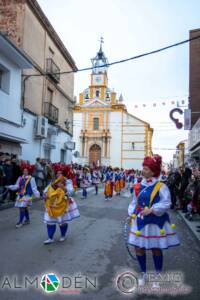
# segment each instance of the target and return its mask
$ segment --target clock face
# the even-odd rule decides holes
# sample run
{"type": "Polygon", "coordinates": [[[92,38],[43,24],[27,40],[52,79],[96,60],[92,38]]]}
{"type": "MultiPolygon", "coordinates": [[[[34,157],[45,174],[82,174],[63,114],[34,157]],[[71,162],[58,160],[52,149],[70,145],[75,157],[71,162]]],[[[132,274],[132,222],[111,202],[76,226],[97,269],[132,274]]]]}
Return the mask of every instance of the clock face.
{"type": "Polygon", "coordinates": [[[93,78],[93,84],[98,85],[102,85],[103,83],[103,76],[99,75],[95,75],[93,78]]]}

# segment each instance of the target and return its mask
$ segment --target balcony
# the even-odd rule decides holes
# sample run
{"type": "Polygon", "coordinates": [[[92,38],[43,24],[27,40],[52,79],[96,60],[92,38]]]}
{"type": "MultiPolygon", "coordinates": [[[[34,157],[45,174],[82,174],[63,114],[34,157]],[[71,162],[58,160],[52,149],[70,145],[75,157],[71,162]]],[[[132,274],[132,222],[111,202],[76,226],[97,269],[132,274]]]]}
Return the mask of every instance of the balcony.
{"type": "Polygon", "coordinates": [[[46,71],[46,72],[53,81],[54,79],[54,82],[59,83],[60,81],[60,70],[56,64],[54,62],[52,58],[47,58],[46,71]]]}
{"type": "Polygon", "coordinates": [[[44,116],[48,118],[50,121],[54,123],[58,123],[58,119],[59,109],[50,103],[48,102],[44,102],[44,116]]]}

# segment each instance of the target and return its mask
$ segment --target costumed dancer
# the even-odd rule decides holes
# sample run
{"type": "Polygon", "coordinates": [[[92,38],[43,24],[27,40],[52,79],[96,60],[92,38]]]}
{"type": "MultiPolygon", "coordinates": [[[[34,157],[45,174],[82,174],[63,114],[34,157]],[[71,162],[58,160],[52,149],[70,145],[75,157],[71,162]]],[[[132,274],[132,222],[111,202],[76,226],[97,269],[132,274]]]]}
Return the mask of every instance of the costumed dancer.
{"type": "Polygon", "coordinates": [[[19,220],[16,225],[16,228],[20,228],[24,225],[30,224],[29,209],[29,208],[32,204],[32,201],[34,197],[38,198],[40,197],[40,193],[37,189],[36,183],[34,178],[30,175],[29,176],[29,171],[31,174],[31,166],[23,166],[23,175],[19,177],[15,185],[11,185],[7,186],[7,188],[13,191],[18,191],[16,200],[15,205],[16,208],[19,208],[19,220]]]}
{"type": "Polygon", "coordinates": [[[66,182],[66,178],[61,174],[58,178],[47,187],[47,191],[45,191],[45,205],[44,222],[47,226],[48,239],[44,241],[44,244],[50,244],[54,242],[54,236],[56,229],[56,224],[58,224],[60,229],[61,236],[59,240],[62,243],[65,239],[68,228],[68,222],[80,216],[80,214],[76,203],[73,198],[70,197],[67,193],[66,186],[67,188],[66,182]]]}
{"type": "Polygon", "coordinates": [[[71,196],[74,194],[73,177],[73,172],[70,166],[68,165],[63,168],[63,172],[62,175],[66,176],[66,187],[67,193],[70,197],[71,196]]]}
{"type": "Polygon", "coordinates": [[[116,170],[114,174],[114,188],[117,196],[120,195],[121,190],[121,186],[120,179],[121,181],[121,176],[119,168],[116,168],[116,170]]]}
{"type": "Polygon", "coordinates": [[[130,170],[129,176],[128,177],[128,181],[131,195],[133,195],[134,190],[134,186],[135,180],[134,170],[130,170]]]}
{"type": "Polygon", "coordinates": [[[104,193],[105,197],[105,201],[111,200],[113,195],[113,175],[112,168],[110,167],[107,172],[106,172],[104,181],[105,183],[104,193]]]}
{"type": "Polygon", "coordinates": [[[76,193],[78,188],[77,180],[77,176],[76,171],[74,168],[72,171],[72,179],[71,177],[72,181],[75,194],[76,193]]]}
{"type": "Polygon", "coordinates": [[[165,171],[162,171],[160,177],[160,181],[164,183],[168,182],[167,181],[166,171],[165,173],[165,171]]]}
{"type": "Polygon", "coordinates": [[[92,177],[92,183],[94,184],[95,188],[95,193],[97,196],[98,192],[98,187],[101,181],[101,176],[100,172],[97,167],[93,170],[92,177]]]}
{"type": "MultiPolygon", "coordinates": [[[[162,159],[159,155],[152,157],[145,157],[143,164],[143,174],[144,178],[141,183],[140,186],[134,193],[133,199],[128,208],[128,213],[132,222],[129,234],[129,244],[134,245],[138,261],[142,274],[141,278],[139,280],[139,284],[140,286],[145,284],[147,278],[146,271],[146,255],[145,250],[152,250],[154,265],[157,273],[161,272],[163,267],[163,256],[162,249],[166,249],[170,247],[180,245],[175,229],[175,224],[171,224],[167,211],[170,207],[171,203],[170,193],[168,187],[163,183],[158,180],[161,170],[162,159]]],[[[159,288],[158,283],[154,283],[154,288],[159,288]]]]}
{"type": "Polygon", "coordinates": [[[73,184],[72,185],[72,180],[70,178],[70,173],[68,169],[68,166],[67,166],[64,168],[60,166],[57,166],[56,169],[56,174],[55,179],[51,181],[49,185],[44,189],[43,194],[44,198],[48,197],[47,196],[47,193],[48,189],[52,182],[53,182],[61,176],[64,176],[66,179],[66,192],[68,196],[72,196],[74,191],[73,184]],[[63,175],[68,175],[66,176],[63,175]]]}
{"type": "Polygon", "coordinates": [[[141,173],[137,173],[137,174],[134,180],[134,185],[135,185],[141,182],[143,178],[141,173]]]}
{"type": "Polygon", "coordinates": [[[89,172],[89,169],[86,167],[83,168],[83,174],[82,172],[80,186],[83,190],[82,192],[82,196],[81,199],[86,199],[87,197],[87,189],[89,186],[91,182],[91,176],[89,172]]]}
{"type": "Polygon", "coordinates": [[[120,188],[122,191],[125,187],[125,185],[126,179],[125,181],[126,176],[125,178],[125,173],[123,169],[121,169],[120,176],[120,188]]]}

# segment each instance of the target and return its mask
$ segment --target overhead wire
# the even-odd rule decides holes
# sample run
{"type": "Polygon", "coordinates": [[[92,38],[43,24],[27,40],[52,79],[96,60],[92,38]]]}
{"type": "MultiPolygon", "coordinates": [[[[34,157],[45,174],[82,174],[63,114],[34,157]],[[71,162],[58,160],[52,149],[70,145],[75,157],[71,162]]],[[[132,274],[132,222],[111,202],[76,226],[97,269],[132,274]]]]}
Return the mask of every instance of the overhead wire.
{"type": "MultiPolygon", "coordinates": [[[[111,63],[104,64],[100,66],[97,67],[102,68],[103,68],[111,66],[118,64],[124,63],[129,61],[134,60],[147,56],[151,55],[164,51],[168,50],[168,49],[176,47],[190,42],[196,40],[200,38],[200,36],[196,36],[185,40],[180,41],[158,49],[147,52],[127,58],[111,62],[111,63]]],[[[93,67],[85,67],[87,68],[82,68],[75,70],[66,71],[58,72],[51,72],[51,75],[62,75],[67,74],[76,73],[84,71],[88,71],[93,69],[93,67]]],[[[45,76],[49,74],[47,73],[43,73],[45,74],[28,74],[24,76],[32,76],[30,77],[45,76]]]]}

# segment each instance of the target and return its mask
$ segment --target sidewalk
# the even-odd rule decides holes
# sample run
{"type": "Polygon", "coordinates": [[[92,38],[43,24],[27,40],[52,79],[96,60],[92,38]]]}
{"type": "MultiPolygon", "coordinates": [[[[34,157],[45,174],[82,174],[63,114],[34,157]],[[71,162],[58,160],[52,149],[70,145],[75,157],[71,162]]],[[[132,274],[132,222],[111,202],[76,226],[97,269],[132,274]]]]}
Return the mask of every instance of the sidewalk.
{"type": "Polygon", "coordinates": [[[177,210],[178,213],[185,222],[186,224],[190,229],[198,240],[199,241],[200,241],[200,216],[198,215],[194,215],[194,217],[192,221],[190,221],[185,217],[185,213],[181,212],[183,211],[177,210]],[[198,225],[199,227],[197,227],[198,225]]]}

